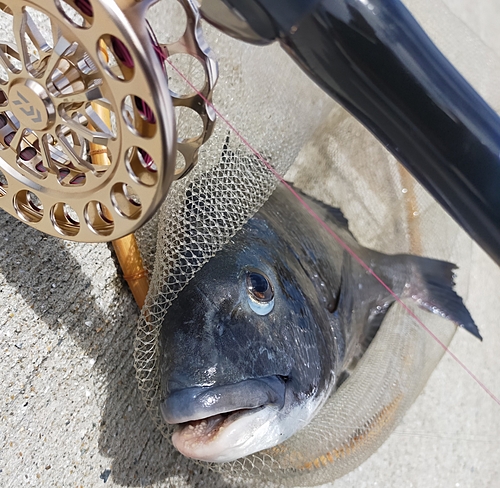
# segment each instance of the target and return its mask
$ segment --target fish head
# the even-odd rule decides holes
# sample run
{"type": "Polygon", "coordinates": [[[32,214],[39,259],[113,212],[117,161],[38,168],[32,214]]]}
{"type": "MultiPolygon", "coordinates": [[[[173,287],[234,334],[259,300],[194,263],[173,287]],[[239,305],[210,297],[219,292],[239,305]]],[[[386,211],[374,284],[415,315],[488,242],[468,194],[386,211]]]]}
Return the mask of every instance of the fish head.
{"type": "Polygon", "coordinates": [[[275,445],[287,439],[310,420],[330,391],[335,376],[337,339],[329,315],[317,294],[310,277],[295,255],[266,219],[255,217],[214,257],[202,268],[172,303],[162,328],[162,355],[161,370],[163,399],[161,408],[164,419],[171,424],[177,424],[172,440],[176,448],[186,456],[202,460],[218,462],[230,461],[275,445]]]}

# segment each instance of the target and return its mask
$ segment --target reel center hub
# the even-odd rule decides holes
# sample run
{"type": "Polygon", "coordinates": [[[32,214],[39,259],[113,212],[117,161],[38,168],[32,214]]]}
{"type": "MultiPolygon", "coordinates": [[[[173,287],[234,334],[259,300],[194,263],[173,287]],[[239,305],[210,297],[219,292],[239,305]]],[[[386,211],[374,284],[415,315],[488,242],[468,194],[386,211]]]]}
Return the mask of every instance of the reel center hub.
{"type": "Polygon", "coordinates": [[[44,130],[55,120],[55,108],[49,95],[41,85],[32,79],[25,80],[20,80],[12,85],[9,91],[9,98],[11,102],[11,108],[14,115],[24,126],[34,130],[44,130]]]}

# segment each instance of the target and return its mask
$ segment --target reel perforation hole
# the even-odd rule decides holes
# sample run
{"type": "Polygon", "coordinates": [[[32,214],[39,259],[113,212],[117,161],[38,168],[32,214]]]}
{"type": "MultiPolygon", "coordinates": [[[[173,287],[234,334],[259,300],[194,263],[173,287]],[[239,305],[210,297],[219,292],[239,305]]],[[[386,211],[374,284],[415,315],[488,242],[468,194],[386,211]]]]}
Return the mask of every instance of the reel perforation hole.
{"type": "Polygon", "coordinates": [[[42,220],[44,213],[43,205],[37,195],[30,191],[26,190],[21,190],[14,196],[14,205],[18,215],[23,221],[31,223],[37,223],[42,220]]]}
{"type": "Polygon", "coordinates": [[[178,141],[186,143],[196,141],[204,135],[204,126],[202,118],[200,116],[193,108],[184,106],[176,106],[175,110],[177,121],[177,125],[178,141]]]}
{"type": "Polygon", "coordinates": [[[8,188],[8,183],[7,178],[6,178],[4,173],[0,170],[0,198],[5,196],[7,194],[8,188]]]}
{"type": "Polygon", "coordinates": [[[134,146],[127,150],[126,157],[125,156],[126,167],[132,179],[139,184],[146,186],[152,186],[157,182],[158,176],[158,170],[154,160],[151,156],[145,149],[134,146]]]}
{"type": "Polygon", "coordinates": [[[127,95],[122,102],[122,116],[127,126],[132,133],[140,137],[149,138],[154,137],[157,129],[156,118],[152,109],[143,99],[135,95],[127,95]]]}
{"type": "Polygon", "coordinates": [[[116,211],[121,215],[125,217],[134,219],[140,216],[142,208],[140,197],[130,185],[123,183],[116,183],[111,190],[111,200],[116,211]]]}
{"type": "Polygon", "coordinates": [[[173,96],[182,98],[195,96],[197,93],[190,84],[188,84],[184,78],[180,76],[178,71],[174,69],[171,65],[175,66],[189,81],[197,91],[202,91],[207,83],[207,76],[202,63],[193,55],[185,53],[176,53],[168,56],[167,71],[168,75],[169,87],[173,96]]]}
{"type": "Polygon", "coordinates": [[[112,234],[114,227],[114,221],[111,212],[105,205],[98,201],[92,199],[86,206],[84,212],[85,220],[90,229],[96,234],[102,236],[108,236],[112,234]]]}
{"type": "Polygon", "coordinates": [[[56,4],[59,10],[67,21],[74,27],[86,29],[92,26],[94,18],[94,13],[92,3],[88,0],[56,0],[56,4]]]}
{"type": "Polygon", "coordinates": [[[74,237],[80,232],[80,220],[75,210],[69,205],[65,203],[59,202],[52,207],[50,214],[51,220],[55,228],[62,236],[69,237],[74,237]]]}
{"type": "Polygon", "coordinates": [[[97,55],[101,64],[109,75],[118,80],[123,81],[130,81],[134,75],[135,69],[135,65],[132,54],[123,41],[112,35],[104,35],[99,40],[97,47],[97,55]]]}
{"type": "Polygon", "coordinates": [[[170,44],[179,40],[184,34],[187,28],[187,18],[185,10],[178,0],[163,0],[153,4],[148,10],[146,17],[147,22],[155,33],[156,40],[162,44],[170,44]]]}

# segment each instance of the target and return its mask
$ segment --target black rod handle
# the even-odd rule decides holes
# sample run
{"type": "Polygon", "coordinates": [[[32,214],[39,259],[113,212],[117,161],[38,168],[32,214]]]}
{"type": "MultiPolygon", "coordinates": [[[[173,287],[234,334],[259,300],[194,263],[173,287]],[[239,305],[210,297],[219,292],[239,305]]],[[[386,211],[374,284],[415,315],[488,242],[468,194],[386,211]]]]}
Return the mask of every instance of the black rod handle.
{"type": "Polygon", "coordinates": [[[493,259],[500,265],[500,118],[462,77],[435,46],[412,16],[398,0],[323,0],[313,11],[303,18],[294,32],[281,38],[284,47],[311,78],[346,108],[371,131],[493,259]]]}
{"type": "Polygon", "coordinates": [[[206,19],[234,37],[258,44],[266,44],[278,38],[285,49],[312,79],[364,124],[413,175],[488,254],[500,265],[500,118],[464,79],[441,53],[399,0],[203,0],[202,13],[206,19]]]}

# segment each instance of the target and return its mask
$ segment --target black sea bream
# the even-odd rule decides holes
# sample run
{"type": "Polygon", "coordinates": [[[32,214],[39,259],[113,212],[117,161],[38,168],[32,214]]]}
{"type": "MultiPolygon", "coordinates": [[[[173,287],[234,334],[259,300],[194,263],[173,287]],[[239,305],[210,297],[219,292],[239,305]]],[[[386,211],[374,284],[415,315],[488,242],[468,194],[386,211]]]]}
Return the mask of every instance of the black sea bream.
{"type": "MultiPolygon", "coordinates": [[[[280,443],[295,433],[310,421],[330,394],[336,389],[371,342],[394,298],[333,239],[286,188],[280,186],[256,215],[201,269],[173,302],[161,331],[162,415],[167,423],[176,425],[172,440],[176,448],[187,457],[217,462],[230,461],[280,443]]],[[[353,237],[341,212],[304,196],[305,200],[330,228],[402,298],[412,298],[422,307],[450,319],[480,338],[479,332],[461,299],[452,289],[454,264],[408,255],[386,255],[361,247],[353,237]]]]}

